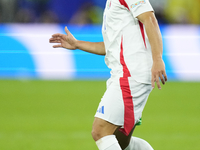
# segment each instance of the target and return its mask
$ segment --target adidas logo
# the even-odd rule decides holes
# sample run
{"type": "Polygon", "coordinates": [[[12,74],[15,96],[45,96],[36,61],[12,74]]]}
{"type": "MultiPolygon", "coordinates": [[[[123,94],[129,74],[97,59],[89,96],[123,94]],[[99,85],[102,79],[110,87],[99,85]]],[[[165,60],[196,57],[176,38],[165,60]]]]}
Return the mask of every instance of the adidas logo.
{"type": "Polygon", "coordinates": [[[97,111],[99,113],[105,114],[104,113],[104,106],[100,107],[97,111]]]}

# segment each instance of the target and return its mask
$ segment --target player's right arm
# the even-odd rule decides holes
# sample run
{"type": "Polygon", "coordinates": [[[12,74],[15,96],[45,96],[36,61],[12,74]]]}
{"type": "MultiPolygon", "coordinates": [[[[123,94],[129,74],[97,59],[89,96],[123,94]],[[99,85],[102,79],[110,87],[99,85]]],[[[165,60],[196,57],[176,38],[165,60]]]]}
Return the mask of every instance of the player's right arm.
{"type": "Polygon", "coordinates": [[[59,33],[52,35],[52,36],[49,40],[50,43],[57,43],[57,44],[52,46],[55,48],[64,48],[72,50],[78,49],[91,53],[101,55],[105,55],[106,51],[105,52],[105,47],[104,42],[94,42],[80,41],[75,38],[67,28],[66,26],[65,29],[66,34],[59,34],[59,33]]]}
{"type": "Polygon", "coordinates": [[[157,20],[154,14],[155,13],[151,11],[140,14],[137,18],[145,25],[145,29],[150,43],[152,52],[153,64],[151,71],[152,71],[152,78],[151,80],[153,89],[155,86],[155,82],[156,82],[159,89],[161,89],[161,84],[160,86],[159,77],[162,82],[163,85],[167,81],[167,77],[165,69],[165,65],[163,59],[162,60],[163,47],[161,34],[157,20]]]}

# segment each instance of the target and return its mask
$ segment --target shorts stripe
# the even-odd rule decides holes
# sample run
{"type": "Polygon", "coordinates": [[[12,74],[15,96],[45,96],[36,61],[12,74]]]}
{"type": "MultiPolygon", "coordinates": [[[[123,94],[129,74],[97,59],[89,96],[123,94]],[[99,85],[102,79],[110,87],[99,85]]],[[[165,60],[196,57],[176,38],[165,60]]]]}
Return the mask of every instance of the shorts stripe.
{"type": "Polygon", "coordinates": [[[123,38],[122,36],[121,47],[120,58],[120,62],[123,67],[123,77],[120,78],[120,86],[122,93],[122,95],[124,103],[124,128],[119,131],[123,132],[125,135],[129,135],[129,134],[134,126],[135,124],[134,107],[131,92],[129,84],[128,77],[130,77],[131,76],[124,59],[123,50],[123,38]]]}

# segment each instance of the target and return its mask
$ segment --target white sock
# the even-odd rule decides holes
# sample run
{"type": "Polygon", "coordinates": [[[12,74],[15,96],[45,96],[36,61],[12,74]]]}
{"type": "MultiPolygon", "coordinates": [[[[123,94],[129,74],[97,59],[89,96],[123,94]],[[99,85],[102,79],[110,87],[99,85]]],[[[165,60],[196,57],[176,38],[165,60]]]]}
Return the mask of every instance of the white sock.
{"type": "Polygon", "coordinates": [[[106,136],[102,138],[97,141],[96,140],[96,144],[99,149],[100,150],[122,150],[115,136],[116,135],[109,135],[107,136],[106,136]]]}
{"type": "Polygon", "coordinates": [[[129,144],[128,147],[125,148],[125,150],[154,150],[148,142],[142,139],[135,137],[132,136],[129,144]]]}

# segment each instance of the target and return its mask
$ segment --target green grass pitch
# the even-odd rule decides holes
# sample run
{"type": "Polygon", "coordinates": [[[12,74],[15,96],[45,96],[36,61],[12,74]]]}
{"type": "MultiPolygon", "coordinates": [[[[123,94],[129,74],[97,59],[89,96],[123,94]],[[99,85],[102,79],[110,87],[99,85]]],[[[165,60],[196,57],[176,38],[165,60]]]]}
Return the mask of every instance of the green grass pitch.
{"type": "MultiPolygon", "coordinates": [[[[105,81],[40,81],[0,80],[0,150],[97,150],[95,143],[93,141],[90,133],[94,115],[96,111],[99,102],[105,90],[105,81]]],[[[161,90],[153,89],[143,113],[143,121],[142,125],[137,127],[134,133],[134,136],[140,137],[148,141],[153,146],[155,150],[199,150],[200,146],[199,142],[200,138],[200,83],[180,82],[168,82],[161,90]]]]}

